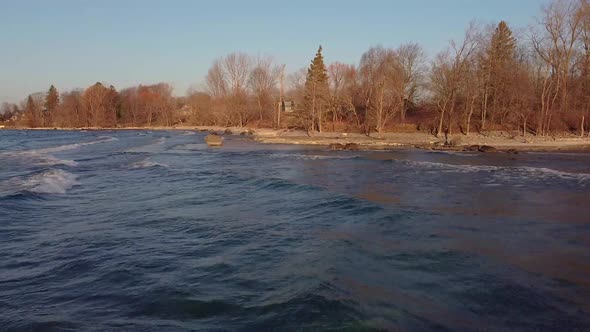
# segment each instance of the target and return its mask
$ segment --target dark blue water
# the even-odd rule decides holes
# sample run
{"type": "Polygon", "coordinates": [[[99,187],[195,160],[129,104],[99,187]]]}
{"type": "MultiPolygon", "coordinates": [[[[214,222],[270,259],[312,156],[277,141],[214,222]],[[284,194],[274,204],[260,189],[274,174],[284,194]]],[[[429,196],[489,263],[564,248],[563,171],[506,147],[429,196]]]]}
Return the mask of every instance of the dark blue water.
{"type": "Polygon", "coordinates": [[[202,133],[141,131],[116,132],[0,131],[0,330],[76,331],[81,330],[131,330],[154,331],[197,330],[482,330],[590,330],[590,154],[454,154],[417,151],[371,152],[333,152],[316,148],[261,145],[238,138],[229,138],[225,147],[213,149],[202,144],[202,133]]]}

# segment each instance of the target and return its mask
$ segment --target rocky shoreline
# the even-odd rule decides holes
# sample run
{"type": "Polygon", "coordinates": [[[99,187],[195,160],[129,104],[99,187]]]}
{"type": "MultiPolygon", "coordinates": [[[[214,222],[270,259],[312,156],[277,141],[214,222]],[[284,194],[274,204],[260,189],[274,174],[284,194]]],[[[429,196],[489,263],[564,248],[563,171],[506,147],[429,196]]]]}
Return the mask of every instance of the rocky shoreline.
{"type": "Polygon", "coordinates": [[[528,151],[533,152],[577,152],[590,153],[590,139],[570,136],[566,137],[515,137],[509,136],[504,133],[493,133],[485,135],[457,135],[447,140],[423,133],[390,133],[384,134],[380,137],[369,137],[365,135],[357,134],[325,133],[308,136],[304,133],[267,131],[263,132],[257,132],[252,138],[258,142],[270,144],[322,145],[332,150],[351,150],[346,148],[347,144],[354,144],[354,150],[374,150],[415,149],[438,151],[462,151],[488,153],[497,152],[515,153],[528,151]]]}
{"type": "MultiPolygon", "coordinates": [[[[530,135],[526,137],[519,136],[509,132],[492,132],[484,134],[454,135],[447,138],[434,136],[426,133],[387,133],[369,136],[357,133],[326,132],[309,135],[305,131],[283,129],[279,130],[264,128],[248,128],[209,126],[177,126],[175,127],[136,127],[114,128],[39,128],[34,130],[169,130],[194,131],[213,133],[225,136],[234,135],[253,140],[260,143],[298,145],[323,146],[331,150],[372,150],[419,149],[437,151],[464,151],[488,153],[493,152],[500,152],[515,153],[528,151],[533,152],[571,152],[590,153],[590,138],[571,135],[540,137],[530,135]]],[[[32,130],[29,128],[4,128],[3,130],[15,129],[20,130],[32,130]]]]}

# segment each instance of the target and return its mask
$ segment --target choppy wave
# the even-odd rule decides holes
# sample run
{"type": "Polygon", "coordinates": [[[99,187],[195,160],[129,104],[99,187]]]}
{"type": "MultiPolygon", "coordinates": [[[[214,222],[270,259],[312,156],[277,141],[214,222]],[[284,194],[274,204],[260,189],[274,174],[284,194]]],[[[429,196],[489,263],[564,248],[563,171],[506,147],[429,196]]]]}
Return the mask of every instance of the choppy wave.
{"type": "Polygon", "coordinates": [[[76,149],[82,147],[96,144],[109,142],[118,140],[117,138],[108,136],[102,136],[97,140],[93,141],[70,144],[49,148],[40,149],[36,150],[31,150],[29,151],[42,154],[46,154],[66,151],[76,149]]]}
{"type": "Polygon", "coordinates": [[[33,175],[21,177],[16,177],[0,183],[0,196],[8,196],[26,192],[38,194],[64,194],[73,187],[80,184],[76,175],[59,169],[51,169],[33,175]]]}
{"type": "Polygon", "coordinates": [[[271,158],[280,158],[278,159],[286,158],[290,158],[300,160],[330,160],[355,159],[359,157],[355,155],[343,155],[329,154],[325,155],[317,154],[304,154],[290,153],[286,154],[278,153],[274,153],[276,154],[267,155],[271,158]]]}
{"type": "Polygon", "coordinates": [[[129,153],[135,153],[154,152],[152,148],[158,148],[163,145],[166,141],[166,137],[160,137],[154,141],[147,144],[131,148],[124,151],[122,152],[129,153]]]}
{"type": "Polygon", "coordinates": [[[12,151],[0,153],[0,158],[29,159],[34,160],[37,164],[45,166],[61,165],[70,166],[77,166],[77,162],[70,160],[57,158],[51,154],[55,153],[62,152],[71,150],[86,146],[119,140],[117,138],[105,136],[101,136],[98,140],[87,142],[76,143],[47,148],[18,151],[12,151]]]}
{"type": "Polygon", "coordinates": [[[434,170],[445,172],[462,173],[485,172],[493,172],[506,175],[517,175],[522,174],[535,177],[556,177],[567,180],[590,181],[590,174],[586,173],[574,173],[556,170],[548,168],[538,167],[527,167],[523,166],[515,167],[484,165],[449,164],[444,163],[421,161],[403,161],[407,164],[418,168],[434,170]]]}
{"type": "Polygon", "coordinates": [[[131,165],[130,168],[133,169],[139,169],[157,167],[166,168],[170,167],[167,164],[161,163],[156,162],[147,160],[142,160],[144,161],[137,162],[131,165]]]}
{"type": "Polygon", "coordinates": [[[62,170],[50,170],[34,176],[28,179],[23,183],[23,187],[28,191],[40,194],[65,194],[67,190],[71,189],[75,186],[80,184],[77,180],[77,176],[62,170]]]}
{"type": "Polygon", "coordinates": [[[485,171],[496,171],[502,168],[497,166],[483,165],[474,165],[454,164],[450,164],[435,162],[419,161],[415,161],[405,160],[401,162],[413,167],[414,167],[444,171],[463,173],[467,173],[485,171]]]}
{"type": "Polygon", "coordinates": [[[549,175],[566,179],[572,179],[584,181],[590,181],[590,174],[586,173],[573,173],[556,170],[548,168],[523,167],[517,168],[534,174],[549,175]]]}
{"type": "Polygon", "coordinates": [[[73,167],[78,165],[77,161],[72,160],[56,158],[56,157],[52,155],[36,154],[29,154],[31,155],[27,155],[32,159],[35,159],[39,165],[46,166],[52,166],[61,165],[73,167]]]}
{"type": "Polygon", "coordinates": [[[478,153],[471,158],[416,150],[382,151],[328,151],[321,147],[262,145],[250,141],[210,151],[198,136],[183,136],[181,132],[157,132],[141,138],[133,130],[99,134],[117,137],[119,141],[59,153],[55,151],[81,146],[75,142],[98,140],[96,134],[0,131],[6,149],[31,149],[30,144],[63,145],[38,151],[40,158],[0,158],[0,330],[288,330],[469,330],[483,325],[495,330],[590,330],[587,261],[590,239],[588,193],[590,182],[587,167],[590,156],[570,158],[523,154],[517,157],[478,153]],[[50,159],[73,158],[79,167],[39,165],[41,157],[50,159]],[[124,153],[135,146],[147,152],[124,153]],[[31,302],[44,304],[30,313],[31,302]]]}

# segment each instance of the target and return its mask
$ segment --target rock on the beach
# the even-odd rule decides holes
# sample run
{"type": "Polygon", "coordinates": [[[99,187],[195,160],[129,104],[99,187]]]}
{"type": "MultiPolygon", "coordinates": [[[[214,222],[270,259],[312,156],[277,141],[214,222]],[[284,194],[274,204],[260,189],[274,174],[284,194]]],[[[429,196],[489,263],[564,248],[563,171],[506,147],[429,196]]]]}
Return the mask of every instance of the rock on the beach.
{"type": "Polygon", "coordinates": [[[344,147],[345,150],[352,150],[354,151],[359,150],[359,145],[355,143],[347,143],[344,147]]]}
{"type": "Polygon", "coordinates": [[[464,151],[479,151],[480,146],[478,145],[470,145],[472,146],[468,146],[464,148],[464,151]]]}
{"type": "Polygon", "coordinates": [[[340,143],[333,143],[329,145],[329,149],[332,150],[336,151],[340,150],[344,150],[346,146],[340,143]]]}
{"type": "Polygon", "coordinates": [[[240,133],[241,136],[254,135],[254,131],[252,130],[247,130],[249,131],[244,131],[240,133]]]}
{"type": "Polygon", "coordinates": [[[443,141],[435,141],[437,142],[433,142],[432,145],[434,147],[444,146],[445,144],[445,142],[443,141]]]}
{"type": "Polygon", "coordinates": [[[228,127],[226,130],[225,128],[224,134],[228,135],[232,135],[233,133],[228,127]]]}
{"type": "Polygon", "coordinates": [[[210,146],[222,146],[224,138],[216,134],[210,134],[206,136],[204,140],[210,146]]]}
{"type": "Polygon", "coordinates": [[[491,146],[485,145],[483,145],[479,147],[478,151],[480,152],[489,153],[493,152],[497,152],[497,149],[491,146]]]}

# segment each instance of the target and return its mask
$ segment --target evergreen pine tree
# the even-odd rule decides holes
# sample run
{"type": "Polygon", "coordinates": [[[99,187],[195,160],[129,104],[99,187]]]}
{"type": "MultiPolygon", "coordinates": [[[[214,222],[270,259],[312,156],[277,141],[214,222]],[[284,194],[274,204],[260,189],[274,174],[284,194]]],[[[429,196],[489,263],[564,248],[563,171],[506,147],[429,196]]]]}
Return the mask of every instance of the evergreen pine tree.
{"type": "Polygon", "coordinates": [[[510,95],[508,92],[509,86],[508,82],[512,79],[511,67],[513,68],[516,45],[516,40],[513,35],[511,30],[505,21],[501,21],[496,28],[492,37],[486,53],[486,57],[484,65],[484,69],[486,72],[486,106],[482,115],[482,127],[485,127],[485,122],[487,115],[487,106],[490,106],[491,117],[494,117],[494,114],[507,103],[506,97],[510,95]]]}
{"type": "Polygon", "coordinates": [[[32,96],[33,95],[29,95],[27,99],[24,111],[27,126],[31,127],[32,128],[38,127],[39,123],[37,106],[32,96]]]}
{"type": "Polygon", "coordinates": [[[116,126],[117,122],[122,116],[122,112],[121,105],[120,96],[116,89],[113,85],[110,85],[109,90],[109,111],[110,117],[109,121],[111,126],[116,126]]]}
{"type": "Polygon", "coordinates": [[[51,120],[53,115],[54,115],[58,105],[59,105],[59,95],[57,89],[52,85],[51,85],[46,96],[45,101],[45,108],[42,115],[43,117],[43,126],[45,127],[51,124],[51,120]]]}
{"type": "Polygon", "coordinates": [[[305,86],[304,107],[310,120],[309,125],[309,130],[313,131],[317,128],[320,133],[322,130],[323,110],[327,105],[329,98],[329,86],[327,70],[323,60],[322,47],[320,46],[308,70],[305,86]]]}
{"type": "Polygon", "coordinates": [[[513,59],[516,46],[516,40],[513,36],[512,32],[505,21],[501,21],[496,29],[492,38],[489,53],[489,59],[493,70],[499,71],[505,68],[511,61],[513,59]]]}

